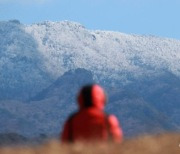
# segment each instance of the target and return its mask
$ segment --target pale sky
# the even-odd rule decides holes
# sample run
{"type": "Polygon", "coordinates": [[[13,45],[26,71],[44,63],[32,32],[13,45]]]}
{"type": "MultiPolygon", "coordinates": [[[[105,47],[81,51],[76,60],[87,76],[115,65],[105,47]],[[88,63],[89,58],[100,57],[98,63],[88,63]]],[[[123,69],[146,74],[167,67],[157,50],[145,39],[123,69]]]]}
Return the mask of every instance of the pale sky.
{"type": "Polygon", "coordinates": [[[106,30],[124,32],[122,33],[153,35],[163,37],[175,38],[180,40],[180,0],[0,0],[0,21],[7,21],[13,19],[18,19],[22,23],[26,24],[37,23],[47,20],[52,21],[60,21],[64,20],[75,21],[80,23],[89,29],[98,30],[106,30]]]}

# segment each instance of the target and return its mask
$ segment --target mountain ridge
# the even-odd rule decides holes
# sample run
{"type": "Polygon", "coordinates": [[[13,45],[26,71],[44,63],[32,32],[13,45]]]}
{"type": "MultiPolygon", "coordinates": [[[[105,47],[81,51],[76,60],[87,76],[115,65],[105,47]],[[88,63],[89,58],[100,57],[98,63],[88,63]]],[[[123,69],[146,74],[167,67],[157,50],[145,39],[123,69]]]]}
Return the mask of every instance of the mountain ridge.
{"type": "MultiPolygon", "coordinates": [[[[28,99],[28,97],[32,97],[48,86],[60,76],[70,70],[81,68],[92,71],[94,79],[97,81],[102,81],[114,83],[114,81],[118,81],[124,85],[131,83],[134,79],[150,77],[159,74],[165,70],[170,72],[180,78],[180,41],[171,39],[147,36],[130,35],[117,32],[94,31],[86,29],[80,24],[73,22],[66,21],[58,22],[45,22],[29,25],[23,25],[16,21],[11,21],[7,22],[0,22],[0,38],[1,42],[0,51],[1,55],[0,62],[0,71],[2,72],[0,76],[0,82],[4,84],[0,89],[5,89],[0,92],[5,95],[1,97],[6,99],[16,97],[6,96],[5,92],[8,88],[11,95],[15,92],[24,93],[23,99],[28,99]],[[19,89],[15,87],[20,86],[19,89]]],[[[18,100],[21,97],[16,93],[18,100]]]]}

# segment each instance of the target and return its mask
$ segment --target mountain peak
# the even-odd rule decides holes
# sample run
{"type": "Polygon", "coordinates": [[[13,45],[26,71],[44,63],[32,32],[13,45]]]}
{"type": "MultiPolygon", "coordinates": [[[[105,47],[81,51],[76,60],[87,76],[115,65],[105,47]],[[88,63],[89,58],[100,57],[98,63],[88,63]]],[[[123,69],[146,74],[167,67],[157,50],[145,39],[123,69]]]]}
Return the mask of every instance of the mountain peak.
{"type": "Polygon", "coordinates": [[[91,84],[94,83],[93,79],[93,75],[91,72],[81,68],[79,68],[75,70],[71,70],[67,72],[66,72],[61,76],[49,87],[45,89],[36,96],[30,100],[37,101],[42,100],[46,98],[57,96],[61,98],[62,96],[62,98],[68,93],[73,93],[74,96],[78,90],[83,86],[87,84],[91,84]]]}
{"type": "Polygon", "coordinates": [[[40,23],[36,23],[32,24],[32,26],[35,25],[44,26],[42,25],[49,27],[56,26],[63,27],[76,28],[74,29],[80,28],[85,29],[85,27],[79,23],[77,22],[70,21],[66,20],[62,21],[47,21],[49,20],[41,22],[40,23]]]}

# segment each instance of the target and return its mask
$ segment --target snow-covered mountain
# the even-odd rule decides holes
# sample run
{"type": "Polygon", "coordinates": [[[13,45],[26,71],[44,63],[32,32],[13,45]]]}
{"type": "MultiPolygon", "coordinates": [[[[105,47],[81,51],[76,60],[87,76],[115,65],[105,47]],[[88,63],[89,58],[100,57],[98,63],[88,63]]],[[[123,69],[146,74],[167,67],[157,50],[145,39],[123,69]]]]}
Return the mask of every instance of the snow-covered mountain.
{"type": "Polygon", "coordinates": [[[113,112],[121,119],[124,130],[127,135],[139,134],[141,132],[157,132],[157,130],[180,130],[180,123],[179,119],[180,115],[180,41],[172,39],[150,36],[132,35],[115,32],[95,30],[89,30],[78,23],[66,21],[58,22],[47,22],[29,25],[24,25],[16,20],[5,22],[0,22],[0,106],[0,123],[4,123],[4,127],[0,128],[0,132],[17,130],[18,133],[28,134],[39,133],[57,133],[62,126],[63,122],[70,112],[76,109],[74,97],[79,87],[88,82],[96,82],[104,86],[109,95],[109,103],[107,107],[107,111],[113,112]]]}
{"type": "Polygon", "coordinates": [[[172,72],[173,74],[180,75],[180,41],[175,40],[171,39],[161,38],[151,36],[147,36],[129,35],[117,32],[100,31],[96,31],[88,30],[80,24],[72,22],[65,21],[63,22],[46,22],[39,24],[30,25],[25,27],[25,31],[33,37],[37,41],[39,46],[39,50],[46,60],[45,61],[45,65],[47,69],[52,74],[57,77],[62,74],[69,69],[80,68],[82,67],[93,71],[96,75],[100,73],[107,77],[108,76],[112,79],[122,79],[124,78],[117,75],[125,72],[125,74],[130,73],[133,77],[137,77],[148,74],[155,71],[166,70],[172,72]],[[111,72],[113,69],[113,75],[111,72]]]}
{"type": "Polygon", "coordinates": [[[121,84],[128,84],[133,79],[155,76],[165,70],[179,77],[180,75],[180,41],[176,40],[151,36],[147,36],[129,35],[117,32],[99,31],[94,31],[86,29],[86,28],[78,23],[66,21],[60,22],[46,22],[30,25],[23,25],[16,21],[0,22],[0,70],[1,72],[0,77],[1,87],[0,85],[1,99],[15,97],[20,98],[19,93],[25,98],[32,96],[38,91],[49,85],[56,79],[67,71],[78,68],[84,68],[93,72],[94,78],[99,81],[109,80],[112,83],[119,80],[121,84]],[[6,90],[10,91],[7,96],[6,90]]]}

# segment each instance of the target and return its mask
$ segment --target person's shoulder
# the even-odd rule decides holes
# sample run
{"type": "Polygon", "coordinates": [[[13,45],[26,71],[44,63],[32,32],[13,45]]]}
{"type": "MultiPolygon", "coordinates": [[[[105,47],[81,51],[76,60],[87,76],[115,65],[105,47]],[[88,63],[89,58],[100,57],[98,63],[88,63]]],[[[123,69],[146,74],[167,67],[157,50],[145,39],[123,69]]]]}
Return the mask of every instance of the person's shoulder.
{"type": "Polygon", "coordinates": [[[114,125],[118,125],[119,124],[119,120],[118,119],[115,115],[111,114],[108,115],[108,120],[110,124],[114,125]]]}

